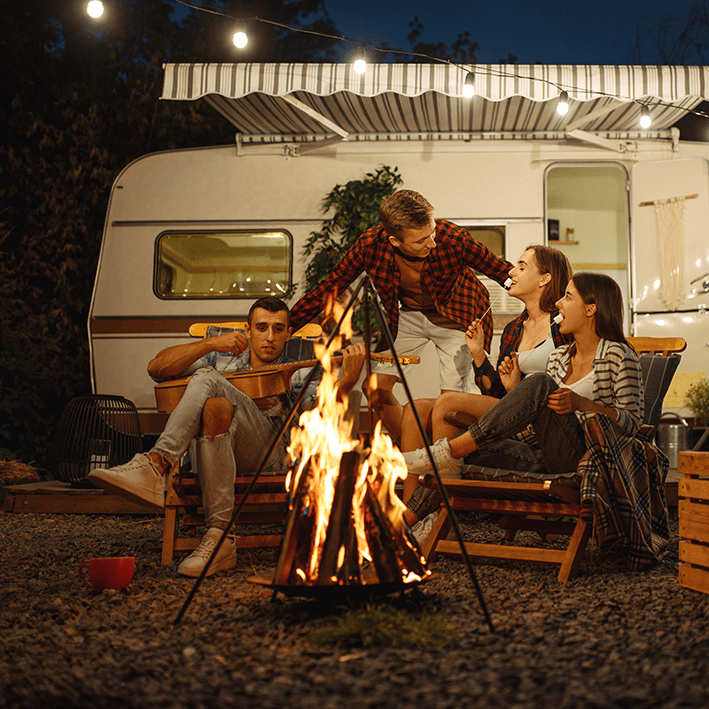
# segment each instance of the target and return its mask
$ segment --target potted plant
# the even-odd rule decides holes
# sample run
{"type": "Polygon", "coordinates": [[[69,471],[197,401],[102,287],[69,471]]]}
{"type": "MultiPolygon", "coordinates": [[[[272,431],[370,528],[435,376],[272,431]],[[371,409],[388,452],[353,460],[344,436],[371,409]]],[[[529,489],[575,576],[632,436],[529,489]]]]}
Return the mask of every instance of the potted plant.
{"type": "MultiPolygon", "coordinates": [[[[379,222],[379,209],[382,199],[394,193],[403,180],[396,167],[382,166],[373,172],[366,174],[362,179],[350,181],[344,185],[336,185],[325,198],[323,205],[323,212],[332,212],[330,217],[324,221],[320,231],[311,232],[303,254],[310,259],[306,271],[306,289],[311,290],[329,275],[342,256],[355,242],[364,231],[379,222]]],[[[352,325],[356,332],[360,333],[364,332],[364,318],[360,304],[355,309],[352,325]]],[[[370,311],[370,324],[375,334],[378,330],[378,323],[375,313],[370,311]]]]}
{"type": "Polygon", "coordinates": [[[686,407],[690,409],[695,417],[695,426],[702,425],[706,425],[709,420],[709,380],[702,378],[688,387],[684,401],[686,407]]]}

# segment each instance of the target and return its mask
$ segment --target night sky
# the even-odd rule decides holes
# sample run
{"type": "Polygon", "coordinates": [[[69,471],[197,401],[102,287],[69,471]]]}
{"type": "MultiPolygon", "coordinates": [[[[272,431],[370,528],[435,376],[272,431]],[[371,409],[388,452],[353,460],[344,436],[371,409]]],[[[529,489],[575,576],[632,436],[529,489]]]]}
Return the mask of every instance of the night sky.
{"type": "Polygon", "coordinates": [[[472,0],[408,0],[404,2],[390,2],[386,0],[326,0],[326,5],[341,34],[349,39],[376,44],[385,41],[395,48],[412,49],[407,39],[409,22],[417,15],[425,28],[420,41],[436,43],[442,41],[450,46],[461,32],[468,30],[471,40],[481,46],[476,56],[479,63],[496,63],[510,54],[516,55],[518,64],[538,63],[553,64],[660,64],[660,56],[646,48],[638,60],[633,58],[638,22],[641,18],[686,10],[692,4],[691,0],[598,0],[562,2],[555,0],[509,0],[501,2],[476,2],[472,0]]]}

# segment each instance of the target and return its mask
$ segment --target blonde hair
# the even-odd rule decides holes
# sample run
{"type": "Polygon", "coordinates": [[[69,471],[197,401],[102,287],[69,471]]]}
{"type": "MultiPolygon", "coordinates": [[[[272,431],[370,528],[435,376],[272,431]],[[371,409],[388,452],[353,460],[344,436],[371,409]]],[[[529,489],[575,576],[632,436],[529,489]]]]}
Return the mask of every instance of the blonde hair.
{"type": "Polygon", "coordinates": [[[417,229],[429,226],[433,218],[434,207],[418,192],[411,190],[400,190],[383,200],[380,207],[380,217],[385,230],[388,235],[396,237],[405,229],[417,229]]]}

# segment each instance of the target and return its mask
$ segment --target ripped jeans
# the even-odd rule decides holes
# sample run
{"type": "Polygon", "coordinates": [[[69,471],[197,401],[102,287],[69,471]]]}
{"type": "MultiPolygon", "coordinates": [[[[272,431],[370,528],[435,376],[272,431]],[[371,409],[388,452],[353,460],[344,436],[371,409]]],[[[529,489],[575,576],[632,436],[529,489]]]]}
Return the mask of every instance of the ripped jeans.
{"type": "MultiPolygon", "coordinates": [[[[269,417],[259,410],[254,401],[231,384],[217,370],[204,368],[194,373],[188,383],[182,398],[172,413],[163,432],[152,449],[172,465],[180,462],[189,447],[193,463],[196,467],[202,492],[207,527],[226,527],[231,519],[234,505],[234,484],[237,466],[245,473],[255,472],[261,464],[265,453],[279,430],[282,420],[269,417]],[[207,400],[212,397],[224,397],[232,403],[234,411],[229,430],[213,438],[198,436],[202,411],[207,400]]],[[[264,468],[264,473],[282,469],[285,465],[287,436],[283,436],[264,468]]]]}

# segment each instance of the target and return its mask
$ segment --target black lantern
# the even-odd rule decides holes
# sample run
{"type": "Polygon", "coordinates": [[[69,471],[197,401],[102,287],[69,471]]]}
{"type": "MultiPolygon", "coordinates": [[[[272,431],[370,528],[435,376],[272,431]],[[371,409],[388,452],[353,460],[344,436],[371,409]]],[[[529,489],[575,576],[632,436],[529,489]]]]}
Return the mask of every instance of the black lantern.
{"type": "Polygon", "coordinates": [[[142,439],[138,414],[134,404],[123,397],[107,395],[94,395],[71,399],[62,415],[49,462],[49,470],[56,479],[78,486],[91,486],[85,479],[92,469],[112,467],[126,462],[142,450],[142,439]]]}

